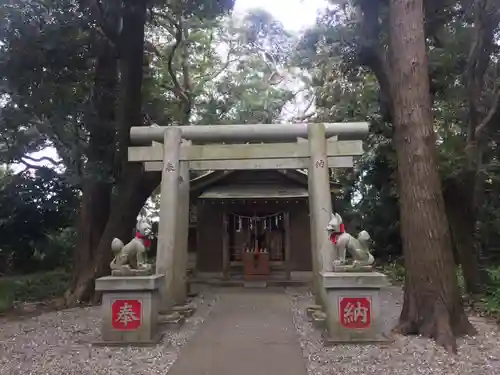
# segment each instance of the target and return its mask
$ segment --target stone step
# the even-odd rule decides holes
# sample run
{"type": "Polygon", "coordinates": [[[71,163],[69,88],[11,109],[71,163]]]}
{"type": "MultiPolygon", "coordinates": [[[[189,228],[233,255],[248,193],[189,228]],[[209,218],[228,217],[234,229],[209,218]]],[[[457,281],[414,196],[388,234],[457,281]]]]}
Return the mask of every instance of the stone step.
{"type": "Polygon", "coordinates": [[[160,314],[158,317],[158,323],[164,326],[169,329],[179,329],[184,323],[186,319],[183,315],[177,312],[173,312],[169,314],[160,314]]]}
{"type": "Polygon", "coordinates": [[[186,318],[190,317],[195,313],[196,309],[194,305],[190,304],[185,304],[187,305],[182,305],[174,306],[172,309],[173,312],[178,313],[185,317],[186,318]]]}
{"type": "Polygon", "coordinates": [[[244,287],[247,288],[267,288],[267,282],[265,281],[245,281],[244,283],[244,287]]]}

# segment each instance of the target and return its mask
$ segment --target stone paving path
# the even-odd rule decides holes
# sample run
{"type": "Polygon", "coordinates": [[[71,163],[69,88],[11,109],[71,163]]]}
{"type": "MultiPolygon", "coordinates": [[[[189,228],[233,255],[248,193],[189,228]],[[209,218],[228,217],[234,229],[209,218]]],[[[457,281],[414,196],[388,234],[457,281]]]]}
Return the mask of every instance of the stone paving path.
{"type": "Polygon", "coordinates": [[[170,370],[168,375],[307,375],[305,362],[293,322],[289,299],[282,288],[257,289],[227,288],[221,290],[220,299],[207,319],[187,345],[182,350],[179,357],[170,370]]]}

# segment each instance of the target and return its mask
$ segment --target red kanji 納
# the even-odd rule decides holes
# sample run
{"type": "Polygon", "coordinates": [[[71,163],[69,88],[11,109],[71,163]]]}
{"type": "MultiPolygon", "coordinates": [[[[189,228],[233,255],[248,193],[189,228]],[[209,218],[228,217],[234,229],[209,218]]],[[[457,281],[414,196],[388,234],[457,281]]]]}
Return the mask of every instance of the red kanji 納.
{"type": "Polygon", "coordinates": [[[141,301],[137,300],[115,300],[112,304],[112,325],[114,329],[121,330],[133,330],[137,329],[141,326],[142,322],[142,308],[141,301]]]}
{"type": "Polygon", "coordinates": [[[371,324],[371,298],[367,297],[341,297],[339,301],[339,312],[340,322],[345,328],[356,329],[360,329],[369,328],[371,324]]]}

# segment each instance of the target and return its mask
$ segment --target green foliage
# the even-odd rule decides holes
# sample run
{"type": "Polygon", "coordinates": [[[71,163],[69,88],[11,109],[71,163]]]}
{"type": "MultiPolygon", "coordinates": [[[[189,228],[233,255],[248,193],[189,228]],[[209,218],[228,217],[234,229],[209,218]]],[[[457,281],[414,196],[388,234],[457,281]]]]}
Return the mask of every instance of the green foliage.
{"type": "Polygon", "coordinates": [[[297,55],[303,66],[307,67],[312,76],[311,83],[315,93],[316,115],[314,120],[327,122],[344,121],[370,121],[372,131],[365,143],[365,154],[358,159],[354,171],[334,171],[335,176],[344,186],[344,195],[338,199],[335,205],[345,219],[348,231],[368,230],[374,242],[374,253],[377,258],[387,260],[401,255],[401,241],[399,233],[399,212],[396,179],[397,159],[391,143],[392,127],[383,120],[380,113],[379,92],[378,83],[374,75],[356,65],[354,59],[359,47],[359,31],[352,12],[332,7],[323,13],[318,19],[317,24],[302,37],[297,55]]]}
{"type": "MultiPolygon", "coordinates": [[[[361,32],[361,21],[352,1],[344,1],[345,7],[332,4],[318,17],[317,24],[300,37],[286,31],[278,21],[262,10],[255,10],[241,18],[227,16],[235,0],[207,0],[171,1],[157,0],[149,3],[142,104],[146,123],[221,124],[271,123],[278,121],[370,121],[372,131],[365,143],[365,154],[358,159],[355,170],[331,172],[344,186],[344,195],[335,203],[351,231],[367,229],[373,238],[376,258],[390,260],[401,255],[398,198],[396,186],[397,159],[391,143],[392,133],[377,78],[362,62],[361,53],[369,42],[361,32]]],[[[25,154],[50,146],[56,147],[66,171],[63,176],[43,167],[34,174],[23,173],[15,176],[5,171],[0,180],[0,231],[9,234],[0,236],[0,272],[23,272],[64,266],[74,243],[75,234],[72,228],[79,202],[77,191],[85,177],[95,177],[101,173],[113,184],[119,175],[124,153],[115,153],[117,140],[128,137],[128,128],[109,119],[104,124],[96,107],[96,99],[105,94],[117,95],[119,86],[100,92],[96,64],[104,46],[113,49],[112,59],[115,63],[123,54],[92,13],[75,0],[15,1],[0,6],[3,22],[0,26],[0,161],[7,163],[22,160],[27,164],[25,154]]],[[[458,2],[446,11],[444,27],[427,40],[441,176],[444,182],[455,177],[467,161],[465,149],[469,122],[466,70],[469,57],[473,22],[458,2]]],[[[477,241],[490,256],[500,247],[500,181],[498,133],[491,134],[479,173],[484,177],[484,194],[478,208],[477,241]]],[[[498,71],[498,48],[495,44],[487,65],[480,111],[486,113],[492,102],[498,71]]],[[[376,42],[382,52],[387,47],[386,8],[384,3],[380,16],[381,34],[376,42]]],[[[396,264],[385,270],[398,282],[404,277],[404,269],[396,264]]],[[[124,4],[121,0],[101,2],[105,12],[113,13],[124,4]]]]}
{"type": "Polygon", "coordinates": [[[4,21],[0,27],[0,94],[3,106],[0,116],[0,133],[3,144],[7,146],[1,149],[0,155],[2,162],[12,162],[29,152],[37,151],[49,145],[55,146],[70,172],[77,173],[82,164],[84,154],[85,133],[82,121],[84,114],[89,111],[89,95],[92,78],[92,59],[95,55],[91,42],[95,37],[95,30],[90,26],[89,19],[79,9],[78,2],[73,0],[49,0],[45,1],[15,1],[0,7],[4,21]]]}
{"type": "MultiPolygon", "coordinates": [[[[401,255],[402,244],[399,233],[399,213],[396,180],[397,163],[396,156],[391,144],[392,128],[384,114],[388,109],[374,71],[365,70],[376,57],[365,53],[375,45],[377,54],[384,55],[387,50],[387,8],[384,2],[379,15],[380,35],[374,40],[369,40],[370,35],[362,35],[363,20],[355,9],[359,2],[343,1],[337,2],[320,14],[315,25],[301,39],[295,58],[311,73],[311,82],[315,95],[316,115],[311,119],[322,121],[341,121],[370,120],[372,132],[365,143],[365,155],[360,158],[354,172],[335,172],[335,176],[344,184],[344,195],[336,205],[346,219],[349,230],[367,229],[375,240],[375,255],[386,259],[401,255]]],[[[428,16],[426,20],[430,28],[437,18],[444,24],[427,39],[435,127],[438,138],[439,165],[444,187],[450,179],[456,178],[471,163],[467,156],[466,147],[470,132],[469,94],[467,84],[471,47],[474,37],[474,20],[470,9],[464,9],[464,2],[453,2],[441,7],[438,15],[430,2],[426,2],[428,16]]],[[[477,242],[489,258],[500,259],[500,202],[496,193],[500,187],[498,155],[498,130],[493,130],[487,144],[487,151],[482,158],[479,173],[478,203],[477,242]]],[[[484,52],[485,76],[480,84],[483,89],[472,96],[478,96],[479,117],[484,117],[495,102],[492,98],[496,90],[494,82],[498,83],[498,40],[484,52]]]]}
{"type": "MultiPolygon", "coordinates": [[[[475,309],[478,313],[493,317],[500,320],[500,267],[496,266],[492,266],[487,269],[490,276],[490,284],[487,286],[485,295],[474,297],[474,301],[471,301],[475,309]]],[[[390,281],[394,284],[400,285],[404,283],[405,275],[405,270],[401,262],[397,262],[386,263],[380,266],[381,271],[389,277],[390,281]]],[[[460,288],[463,294],[465,294],[465,285],[462,272],[460,267],[457,267],[456,271],[459,288],[460,288]]]]}
{"type": "MultiPolygon", "coordinates": [[[[393,283],[398,284],[403,284],[405,279],[405,270],[402,259],[388,263],[385,263],[380,266],[381,271],[386,274],[393,283]]],[[[459,287],[465,294],[465,288],[463,276],[462,272],[460,267],[456,267],[456,274],[458,282],[459,287]]]]}
{"type": "Polygon", "coordinates": [[[38,273],[22,276],[18,276],[0,277],[0,313],[10,310],[16,302],[37,302],[59,297],[62,297],[70,279],[70,275],[66,272],[62,271],[50,271],[52,272],[38,273]]]}
{"type": "Polygon", "coordinates": [[[63,268],[69,271],[72,266],[71,260],[77,234],[74,227],[70,226],[57,231],[49,232],[45,234],[45,238],[36,244],[34,251],[35,257],[38,261],[39,264],[37,268],[39,270],[50,270],[56,268],[63,268]]]}
{"type": "MultiPolygon", "coordinates": [[[[293,103],[301,91],[302,73],[290,66],[290,48],[296,41],[295,37],[285,32],[282,25],[265,12],[257,11],[243,18],[231,17],[214,20],[184,19],[187,41],[176,48],[184,48],[182,53],[177,50],[170,65],[169,58],[175,44],[174,37],[167,27],[162,26],[151,30],[152,34],[159,33],[169,42],[158,45],[162,52],[162,57],[154,62],[152,68],[154,80],[152,82],[153,97],[166,97],[169,102],[164,108],[170,121],[181,122],[184,110],[183,101],[176,91],[172,74],[184,93],[189,95],[192,107],[189,122],[195,124],[267,123],[272,122],[283,116],[285,108],[288,104],[296,113],[293,103]]],[[[159,101],[149,100],[151,107],[159,105],[159,101]]]]}
{"type": "Polygon", "coordinates": [[[489,268],[488,270],[490,277],[490,284],[487,288],[486,293],[480,300],[482,302],[481,306],[483,311],[490,315],[495,317],[500,320],[500,267],[496,267],[494,268],[489,268]]]}
{"type": "MultiPolygon", "coordinates": [[[[62,176],[46,168],[29,168],[36,172],[5,176],[0,183],[0,229],[9,236],[0,236],[0,273],[28,272],[62,266],[69,257],[75,236],[71,229],[79,203],[78,192],[86,178],[100,177],[99,171],[105,171],[106,176],[113,184],[121,162],[113,159],[120,156],[114,152],[116,139],[111,139],[105,133],[110,126],[117,139],[128,129],[100,118],[96,104],[105,93],[96,71],[96,63],[104,48],[114,50],[117,60],[121,56],[107,27],[121,1],[102,2],[103,19],[76,0],[53,0],[30,2],[17,0],[0,6],[4,22],[0,27],[0,95],[2,102],[0,117],[0,160],[7,163],[19,161],[30,167],[30,159],[25,155],[48,146],[55,147],[66,172],[62,176]],[[108,150],[104,158],[102,151],[108,150]]],[[[295,38],[284,31],[282,25],[265,12],[257,11],[242,19],[228,17],[227,13],[234,5],[234,0],[192,1],[158,1],[150,3],[146,49],[143,106],[146,119],[165,125],[181,121],[185,109],[174,81],[178,80],[191,99],[191,114],[188,121],[195,124],[271,122],[282,116],[283,108],[294,100],[296,93],[283,82],[301,76],[286,69],[295,38]],[[183,41],[174,52],[174,42],[180,27],[183,33],[183,41]],[[227,47],[228,54],[221,53],[221,47],[227,47]]],[[[118,87],[112,88],[111,96],[118,94],[118,87]]]]}
{"type": "Polygon", "coordinates": [[[392,284],[399,285],[403,284],[405,279],[405,270],[403,265],[399,262],[393,262],[389,263],[383,264],[379,267],[383,273],[387,275],[392,284]]]}
{"type": "Polygon", "coordinates": [[[49,168],[42,168],[37,170],[35,174],[25,173],[4,176],[0,181],[0,230],[3,235],[0,238],[0,273],[17,272],[33,272],[40,269],[51,269],[60,266],[66,261],[71,248],[69,244],[71,230],[67,228],[73,224],[79,200],[75,191],[64,182],[64,177],[49,168]]]}

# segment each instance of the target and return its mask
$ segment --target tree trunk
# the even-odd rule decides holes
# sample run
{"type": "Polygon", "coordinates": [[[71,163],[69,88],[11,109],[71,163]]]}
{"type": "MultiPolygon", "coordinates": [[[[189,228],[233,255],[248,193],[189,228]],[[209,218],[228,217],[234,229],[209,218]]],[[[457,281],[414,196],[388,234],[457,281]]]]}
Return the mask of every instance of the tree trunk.
{"type": "MultiPolygon", "coordinates": [[[[108,39],[104,38],[96,44],[97,56],[94,72],[94,83],[92,99],[92,110],[86,117],[86,121],[89,132],[89,145],[86,151],[87,161],[83,175],[82,199],[80,209],[78,227],[78,236],[74,251],[72,281],[66,293],[66,303],[72,304],[90,299],[92,295],[82,295],[76,300],[71,297],[85,271],[93,266],[97,248],[109,218],[111,203],[111,197],[112,189],[111,176],[114,154],[113,146],[115,130],[115,120],[116,96],[118,81],[118,70],[117,51],[108,39]]],[[[113,16],[110,10],[107,20],[113,28],[118,29],[120,21],[119,17],[113,16]]]]}
{"type": "Polygon", "coordinates": [[[490,55],[494,49],[494,39],[495,29],[499,21],[498,8],[498,2],[493,0],[475,0],[465,4],[465,10],[474,17],[470,38],[471,42],[464,79],[467,94],[466,98],[468,107],[468,126],[464,150],[465,156],[465,162],[459,174],[454,179],[455,189],[447,193],[455,197],[450,208],[453,216],[450,220],[451,229],[456,241],[457,250],[462,268],[467,293],[478,294],[484,291],[484,286],[489,278],[486,270],[481,268],[480,260],[475,238],[477,219],[477,204],[484,193],[484,176],[479,172],[483,164],[488,136],[481,121],[484,104],[482,100],[484,93],[486,73],[490,64],[490,55]]]}
{"type": "Polygon", "coordinates": [[[397,154],[401,220],[401,229],[406,272],[403,308],[398,325],[395,330],[403,334],[420,334],[435,339],[437,343],[452,351],[456,351],[456,336],[474,331],[462,307],[452,254],[451,241],[437,166],[436,144],[431,111],[431,101],[429,88],[428,69],[424,31],[423,0],[390,0],[390,43],[391,95],[393,99],[394,127],[395,127],[394,144],[397,154]]]}
{"type": "Polygon", "coordinates": [[[112,239],[116,237],[121,239],[125,242],[131,238],[131,229],[135,227],[138,213],[158,183],[157,175],[149,176],[141,175],[141,166],[135,165],[128,170],[128,177],[138,177],[124,181],[121,185],[117,187],[118,193],[113,202],[110,214],[104,230],[94,253],[94,257],[91,263],[86,267],[81,269],[79,276],[70,292],[66,296],[66,300],[69,305],[73,305],[79,301],[86,301],[93,300],[95,303],[100,297],[94,293],[94,283],[95,279],[109,274],[109,264],[112,260],[111,243],[112,239]]]}
{"type": "Polygon", "coordinates": [[[481,267],[478,249],[474,239],[476,223],[477,220],[474,194],[475,188],[475,182],[461,174],[458,178],[445,182],[444,196],[447,215],[454,244],[459,263],[461,266],[464,279],[465,290],[469,295],[480,294],[484,291],[484,286],[487,281],[487,276],[481,267]]]}
{"type": "Polygon", "coordinates": [[[146,174],[140,164],[127,163],[127,148],[129,144],[129,131],[131,126],[142,126],[142,89],[144,38],[144,28],[146,13],[146,2],[124,1],[122,10],[123,24],[120,36],[121,80],[121,85],[116,136],[115,143],[117,150],[114,154],[114,177],[118,181],[115,187],[116,195],[112,201],[110,214],[96,250],[92,263],[81,271],[72,289],[67,295],[67,303],[72,304],[82,300],[91,299],[95,302],[99,297],[94,291],[94,282],[96,278],[109,274],[109,264],[112,260],[111,245],[112,238],[117,237],[126,242],[131,238],[131,229],[135,227],[138,215],[145,202],[160,182],[159,174],[146,174]]]}
{"type": "Polygon", "coordinates": [[[109,218],[111,199],[111,185],[106,183],[89,183],[83,190],[80,212],[79,221],[77,228],[77,240],[73,257],[73,271],[72,280],[66,295],[66,303],[74,304],[79,302],[88,300],[92,295],[84,294],[75,300],[69,300],[71,293],[77,286],[82,275],[82,272],[92,267],[95,259],[97,249],[109,218]]]}

